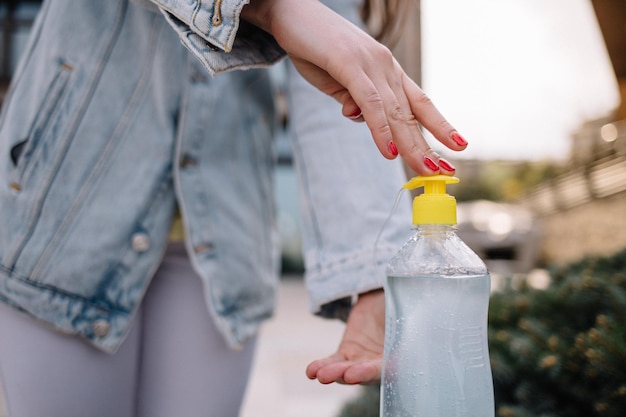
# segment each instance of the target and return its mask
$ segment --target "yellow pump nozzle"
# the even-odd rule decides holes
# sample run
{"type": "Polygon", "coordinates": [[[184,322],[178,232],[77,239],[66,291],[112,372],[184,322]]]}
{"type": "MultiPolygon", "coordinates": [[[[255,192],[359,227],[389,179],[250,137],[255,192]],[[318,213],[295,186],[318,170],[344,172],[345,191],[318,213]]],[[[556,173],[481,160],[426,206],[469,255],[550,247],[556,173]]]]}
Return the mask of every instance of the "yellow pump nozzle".
{"type": "Polygon", "coordinates": [[[434,176],[418,176],[414,177],[404,184],[403,188],[413,190],[419,187],[423,187],[425,192],[413,199],[413,224],[433,224],[456,225],[456,201],[454,197],[446,193],[446,185],[457,183],[461,181],[456,177],[441,175],[434,176]]]}

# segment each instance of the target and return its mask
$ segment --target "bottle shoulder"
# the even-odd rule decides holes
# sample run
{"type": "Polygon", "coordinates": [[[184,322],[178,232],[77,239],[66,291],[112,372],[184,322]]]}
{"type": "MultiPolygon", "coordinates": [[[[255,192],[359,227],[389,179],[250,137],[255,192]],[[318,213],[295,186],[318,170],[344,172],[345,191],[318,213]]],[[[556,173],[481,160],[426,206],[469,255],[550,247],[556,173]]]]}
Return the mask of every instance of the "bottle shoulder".
{"type": "Polygon", "coordinates": [[[484,275],[488,273],[485,263],[475,252],[452,231],[442,233],[424,234],[416,233],[408,240],[390,261],[387,267],[387,275],[392,276],[427,275],[452,276],[484,275]]]}

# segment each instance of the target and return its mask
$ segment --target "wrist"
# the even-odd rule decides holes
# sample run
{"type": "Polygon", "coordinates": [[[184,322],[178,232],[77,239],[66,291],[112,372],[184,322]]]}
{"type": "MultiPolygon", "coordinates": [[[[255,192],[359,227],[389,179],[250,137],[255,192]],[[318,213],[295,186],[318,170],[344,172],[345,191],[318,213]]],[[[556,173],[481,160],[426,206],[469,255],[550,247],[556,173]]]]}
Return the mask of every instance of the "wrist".
{"type": "Polygon", "coordinates": [[[248,4],[243,7],[241,14],[241,18],[249,23],[254,25],[271,34],[281,46],[285,47],[284,44],[288,44],[294,39],[301,36],[303,29],[305,33],[314,26],[318,28],[322,27],[319,22],[324,22],[330,9],[322,4],[319,0],[251,0],[248,4]]]}
{"type": "Polygon", "coordinates": [[[241,12],[241,18],[251,24],[258,27],[266,32],[271,33],[271,9],[274,2],[270,0],[252,0],[244,6],[241,12]]]}
{"type": "Polygon", "coordinates": [[[358,294],[355,302],[352,308],[367,308],[365,309],[371,308],[372,305],[380,305],[382,300],[384,300],[384,290],[381,288],[358,294]]]}
{"type": "Polygon", "coordinates": [[[360,293],[357,295],[357,300],[363,298],[370,298],[380,296],[384,294],[384,292],[383,288],[379,288],[371,290],[370,290],[366,292],[360,293]]]}

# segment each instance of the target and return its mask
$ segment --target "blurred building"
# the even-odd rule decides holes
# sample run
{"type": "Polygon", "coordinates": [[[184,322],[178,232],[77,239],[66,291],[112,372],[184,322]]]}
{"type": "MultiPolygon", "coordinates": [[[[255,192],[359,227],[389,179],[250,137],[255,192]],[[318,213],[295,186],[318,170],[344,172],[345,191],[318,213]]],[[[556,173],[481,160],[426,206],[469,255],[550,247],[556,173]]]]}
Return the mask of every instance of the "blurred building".
{"type": "Polygon", "coordinates": [[[603,119],[583,122],[578,130],[572,137],[572,148],[568,168],[565,173],[546,182],[531,192],[524,203],[542,218],[543,230],[541,253],[547,262],[570,262],[588,255],[609,255],[626,248],[626,3],[622,0],[592,0],[593,5],[620,88],[621,103],[614,113],[603,119]]]}

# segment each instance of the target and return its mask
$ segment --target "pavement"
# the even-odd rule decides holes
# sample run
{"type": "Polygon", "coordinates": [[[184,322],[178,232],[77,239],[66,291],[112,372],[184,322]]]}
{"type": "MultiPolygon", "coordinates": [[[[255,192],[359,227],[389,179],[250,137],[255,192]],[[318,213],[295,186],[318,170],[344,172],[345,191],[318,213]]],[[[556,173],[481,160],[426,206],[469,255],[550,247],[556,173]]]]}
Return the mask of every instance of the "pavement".
{"type": "Polygon", "coordinates": [[[8,417],[4,406],[4,402],[3,389],[1,383],[3,381],[0,381],[0,417],[8,417]]]}
{"type": "Polygon", "coordinates": [[[313,316],[308,311],[308,304],[302,278],[288,278],[281,281],[278,308],[275,318],[267,322],[261,332],[255,364],[248,390],[240,417],[337,417],[343,404],[360,393],[359,387],[335,384],[323,385],[316,381],[309,380],[304,373],[306,367],[312,360],[324,357],[335,351],[343,333],[344,324],[337,320],[328,320],[313,316]]]}
{"type": "MultiPolygon", "coordinates": [[[[336,417],[344,403],[359,394],[360,390],[357,386],[347,386],[335,384],[323,385],[306,377],[304,371],[310,361],[331,354],[336,348],[345,327],[340,321],[321,319],[308,313],[308,304],[302,279],[298,277],[286,277],[281,280],[278,308],[275,317],[266,323],[262,329],[258,343],[254,366],[240,417],[336,417]]],[[[8,417],[5,411],[0,380],[0,417],[8,417]]]]}

